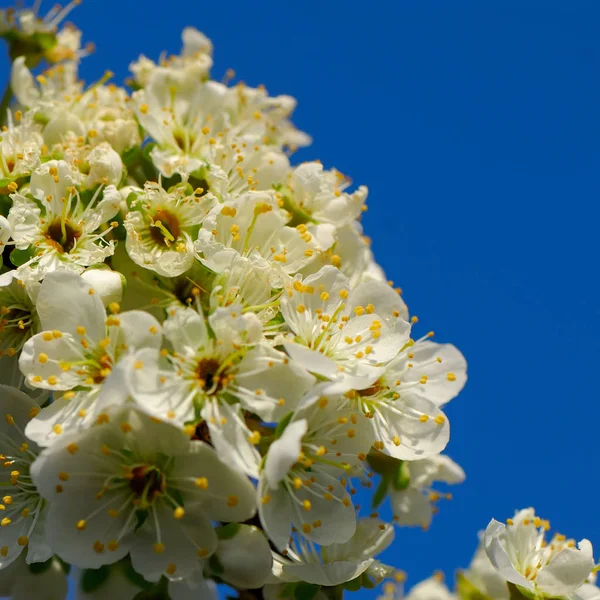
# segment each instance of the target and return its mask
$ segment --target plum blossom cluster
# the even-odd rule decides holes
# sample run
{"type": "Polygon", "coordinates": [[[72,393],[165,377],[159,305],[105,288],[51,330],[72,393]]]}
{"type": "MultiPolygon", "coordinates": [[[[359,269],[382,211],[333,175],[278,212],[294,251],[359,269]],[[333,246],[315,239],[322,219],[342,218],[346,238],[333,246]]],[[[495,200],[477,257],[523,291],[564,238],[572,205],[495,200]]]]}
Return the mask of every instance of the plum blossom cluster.
{"type": "MultiPolygon", "coordinates": [[[[428,527],[447,493],[436,486],[463,482],[466,474],[444,452],[451,431],[444,407],[466,384],[466,362],[454,345],[433,342],[434,332],[418,334],[416,319],[375,260],[360,223],[369,190],[316,160],[295,165],[289,158],[311,139],[290,122],[296,101],[288,95],[270,96],[265,88],[212,78],[212,42],[195,28],[184,29],[181,54],[152,60],[143,56],[131,64],[128,88],[113,84],[111,72],[89,86],[79,79],[79,63],[93,48],[82,45],[81,31],[62,22],[77,1],[40,16],[38,1],[34,7],[0,11],[0,34],[8,43],[13,67],[0,114],[0,461],[0,591],[14,598],[65,598],[67,566],[77,570],[78,598],[217,599],[216,584],[226,584],[244,598],[333,598],[389,580],[384,594],[396,594],[405,575],[376,557],[390,545],[399,526],[428,527]],[[373,508],[384,503],[387,519],[356,504],[357,488],[373,489],[373,508]]],[[[506,581],[536,596],[583,598],[582,586],[594,569],[589,541],[576,548],[557,537],[546,550],[534,517],[519,516],[508,526],[491,524],[484,545],[506,593],[506,581]]]]}

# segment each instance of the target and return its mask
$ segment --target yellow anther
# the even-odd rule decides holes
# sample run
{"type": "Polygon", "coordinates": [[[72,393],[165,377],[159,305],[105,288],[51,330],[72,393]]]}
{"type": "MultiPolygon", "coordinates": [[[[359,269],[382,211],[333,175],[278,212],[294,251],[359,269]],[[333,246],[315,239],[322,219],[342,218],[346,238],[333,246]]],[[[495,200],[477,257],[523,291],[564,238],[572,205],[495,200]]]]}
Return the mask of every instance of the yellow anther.
{"type": "Polygon", "coordinates": [[[0,554],[2,557],[6,557],[8,554],[8,550],[9,550],[7,546],[3,546],[0,550],[0,554]]]}
{"type": "Polygon", "coordinates": [[[12,522],[10,518],[3,518],[0,522],[0,526],[4,527],[9,525],[12,522]]]}
{"type": "Polygon", "coordinates": [[[86,529],[87,524],[85,520],[79,520],[76,524],[76,528],[78,531],[82,531],[86,529]]]}
{"type": "Polygon", "coordinates": [[[28,536],[20,536],[17,541],[19,546],[21,546],[23,547],[27,545],[29,541],[29,540],[28,536]]]}
{"type": "Polygon", "coordinates": [[[306,306],[303,304],[301,304],[296,307],[296,311],[300,314],[302,314],[306,312],[306,306]]]}
{"type": "Polygon", "coordinates": [[[324,396],[320,398],[319,397],[318,404],[319,408],[323,409],[324,408],[328,405],[328,398],[324,396]]]}
{"type": "Polygon", "coordinates": [[[130,423],[125,422],[120,425],[120,428],[123,433],[129,433],[133,429],[130,423]]]}
{"type": "Polygon", "coordinates": [[[295,489],[300,489],[303,487],[303,483],[300,477],[295,477],[292,483],[295,489]]]}
{"type": "Polygon", "coordinates": [[[5,496],[4,496],[2,500],[4,504],[8,505],[12,505],[13,503],[13,498],[9,495],[5,496]]]}
{"type": "Polygon", "coordinates": [[[264,504],[268,504],[271,500],[271,496],[268,494],[267,494],[261,498],[261,504],[266,505],[264,504]]]}
{"type": "Polygon", "coordinates": [[[58,380],[56,376],[52,375],[48,377],[47,381],[49,385],[56,385],[58,382],[58,380]]]}
{"type": "Polygon", "coordinates": [[[343,299],[347,299],[349,295],[349,294],[348,290],[344,289],[343,289],[339,292],[339,296],[343,299]]]}
{"type": "Polygon", "coordinates": [[[57,435],[58,435],[62,434],[63,430],[62,426],[59,424],[55,424],[53,427],[53,432],[57,435]]]}
{"type": "Polygon", "coordinates": [[[452,382],[456,381],[456,377],[454,373],[449,372],[447,375],[447,380],[451,382],[452,382]]]}
{"type": "Polygon", "coordinates": [[[393,442],[395,446],[399,446],[401,442],[400,438],[397,436],[393,436],[392,441],[393,442]]]}
{"type": "Polygon", "coordinates": [[[6,414],[5,417],[6,422],[10,425],[14,425],[14,419],[11,414],[6,414]]]}
{"type": "Polygon", "coordinates": [[[235,495],[229,495],[227,498],[226,503],[228,507],[234,507],[238,505],[239,501],[238,497],[235,495]]]}
{"type": "Polygon", "coordinates": [[[62,332],[57,330],[53,330],[52,333],[52,337],[56,339],[58,339],[62,338],[62,332]]]}
{"type": "Polygon", "coordinates": [[[322,456],[326,454],[327,450],[325,447],[326,446],[321,446],[317,449],[316,454],[318,457],[322,456]]]}
{"type": "Polygon", "coordinates": [[[259,431],[253,431],[251,435],[247,436],[250,443],[256,445],[260,443],[261,439],[261,435],[259,431]]]}
{"type": "Polygon", "coordinates": [[[310,511],[312,507],[310,500],[306,499],[302,502],[303,507],[305,511],[310,511]]]}
{"type": "Polygon", "coordinates": [[[64,482],[68,481],[70,477],[68,473],[63,471],[60,471],[58,475],[59,480],[63,481],[64,482]]]}
{"type": "Polygon", "coordinates": [[[116,551],[119,547],[119,543],[115,540],[112,540],[108,542],[107,547],[110,552],[112,552],[116,551]]]}
{"type": "Polygon", "coordinates": [[[424,414],[419,417],[419,421],[422,423],[426,423],[429,419],[430,418],[428,415],[424,414]]]}
{"type": "Polygon", "coordinates": [[[29,414],[30,419],[32,419],[36,417],[39,413],[41,409],[39,407],[35,406],[30,409],[29,414]]]}
{"type": "Polygon", "coordinates": [[[205,490],[208,488],[208,479],[205,477],[200,477],[195,480],[195,486],[200,489],[205,490]]]}
{"type": "Polygon", "coordinates": [[[168,575],[172,575],[176,572],[177,568],[175,564],[174,563],[170,563],[165,570],[168,575]]]}
{"type": "Polygon", "coordinates": [[[446,419],[445,418],[443,415],[437,415],[434,420],[435,420],[436,424],[440,425],[444,424],[446,419]]]}
{"type": "Polygon", "coordinates": [[[156,554],[161,554],[165,552],[165,544],[163,543],[156,543],[153,545],[153,549],[156,554]]]}
{"type": "Polygon", "coordinates": [[[40,353],[38,357],[38,361],[43,364],[47,363],[48,359],[48,355],[47,354],[42,352],[43,353],[40,353]]]}
{"type": "Polygon", "coordinates": [[[184,508],[180,507],[177,507],[174,511],[173,516],[174,514],[175,519],[180,520],[184,517],[185,513],[185,512],[184,508]]]}
{"type": "Polygon", "coordinates": [[[309,534],[311,531],[311,525],[307,523],[304,523],[302,526],[302,530],[304,534],[309,534]]]}
{"type": "Polygon", "coordinates": [[[325,291],[320,294],[320,299],[324,301],[327,301],[329,298],[329,294],[325,291]]]}

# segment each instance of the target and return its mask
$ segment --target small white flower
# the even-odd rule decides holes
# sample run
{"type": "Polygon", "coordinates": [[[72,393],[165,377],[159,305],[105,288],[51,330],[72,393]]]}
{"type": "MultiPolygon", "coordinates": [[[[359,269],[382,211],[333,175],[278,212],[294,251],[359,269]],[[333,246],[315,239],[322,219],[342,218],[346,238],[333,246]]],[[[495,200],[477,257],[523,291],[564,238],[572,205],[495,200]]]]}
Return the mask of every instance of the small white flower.
{"type": "Polygon", "coordinates": [[[405,462],[402,466],[403,481],[396,482],[390,489],[390,495],[394,520],[398,525],[409,526],[417,525],[426,529],[430,525],[434,511],[434,503],[447,496],[432,489],[432,485],[435,481],[450,484],[462,483],[466,477],[461,467],[444,454],[410,462],[405,462]]]}
{"type": "Polygon", "coordinates": [[[194,234],[216,201],[213,195],[200,193],[193,193],[183,184],[167,192],[160,184],[148,182],[143,191],[132,202],[124,223],[127,234],[126,247],[131,259],[144,268],[150,269],[165,277],[173,277],[183,274],[191,268],[195,260],[194,234]]]}
{"type": "Polygon", "coordinates": [[[3,413],[0,422],[0,450],[4,468],[1,474],[2,486],[4,495],[0,498],[0,570],[17,559],[27,546],[27,563],[43,562],[49,559],[53,552],[48,546],[45,539],[46,506],[29,474],[39,451],[37,445],[26,438],[24,433],[27,423],[39,413],[39,407],[31,398],[24,393],[8,386],[0,385],[0,409],[3,413]]]}
{"type": "Polygon", "coordinates": [[[183,45],[181,56],[172,56],[168,58],[162,56],[158,64],[142,55],[137,61],[133,62],[130,66],[136,84],[141,87],[147,87],[153,77],[166,77],[172,87],[184,87],[192,85],[201,80],[206,78],[212,65],[212,43],[204,34],[192,27],[186,27],[181,34],[183,45]]]}
{"type": "MultiPolygon", "coordinates": [[[[450,435],[448,419],[440,408],[459,393],[466,381],[466,362],[460,352],[450,344],[437,344],[426,340],[434,333],[430,333],[418,341],[409,339],[400,352],[385,368],[381,375],[368,383],[368,387],[357,385],[358,389],[347,392],[346,397],[368,416],[373,430],[375,448],[400,460],[417,460],[437,455],[445,449],[450,435]]],[[[372,287],[380,289],[383,297],[384,289],[393,301],[395,294],[388,286],[374,282],[361,284],[357,290],[372,287]]]]}
{"type": "Polygon", "coordinates": [[[150,314],[140,311],[131,311],[107,316],[101,297],[87,281],[71,271],[61,270],[50,274],[44,279],[38,295],[36,307],[39,315],[41,332],[31,338],[25,345],[19,359],[20,367],[31,387],[63,392],[28,425],[27,435],[44,447],[70,428],[89,427],[107,406],[124,403],[129,393],[124,384],[126,370],[136,368],[131,363],[134,351],[142,347],[159,348],[162,340],[160,325],[150,314]]]}
{"type": "Polygon", "coordinates": [[[211,521],[237,522],[249,519],[255,513],[254,488],[247,478],[219,460],[214,450],[202,442],[191,442],[180,429],[155,420],[133,409],[107,414],[103,423],[81,433],[66,435],[42,453],[32,468],[32,476],[41,493],[50,502],[47,536],[53,550],[65,560],[84,568],[94,568],[117,561],[129,553],[135,570],[150,581],[157,581],[163,575],[170,579],[179,579],[190,575],[198,568],[199,562],[216,551],[218,540],[211,521]]]}
{"type": "Polygon", "coordinates": [[[302,222],[321,222],[330,223],[338,227],[350,224],[360,216],[363,211],[368,191],[366,187],[361,186],[352,195],[343,191],[350,183],[342,174],[335,170],[329,171],[324,171],[321,162],[307,162],[296,167],[288,177],[283,193],[286,208],[298,219],[302,222]]]}
{"type": "Polygon", "coordinates": [[[549,528],[549,523],[536,516],[533,507],[516,512],[514,519],[508,519],[507,524],[501,523],[493,519],[489,524],[485,533],[485,550],[490,561],[499,573],[509,582],[537,595],[554,598],[558,597],[577,598],[577,589],[589,579],[594,563],[591,543],[584,538],[576,545],[574,541],[566,539],[563,535],[555,534],[548,544],[545,539],[545,533],[549,528]]]}
{"type": "Polygon", "coordinates": [[[242,407],[248,408],[265,418],[269,418],[292,411],[302,396],[314,384],[314,378],[291,364],[285,355],[264,344],[254,347],[262,338],[262,326],[253,313],[242,313],[241,307],[232,305],[226,308],[219,308],[209,316],[207,324],[199,310],[174,306],[170,308],[163,329],[174,350],[173,355],[150,350],[139,351],[134,358],[140,367],[129,372],[129,386],[132,395],[142,409],[159,418],[168,420],[179,425],[206,422],[211,441],[221,455],[249,475],[256,477],[260,456],[255,446],[260,442],[260,433],[250,429],[242,414],[242,407]],[[235,398],[242,404],[234,403],[235,398]]]}
{"type": "Polygon", "coordinates": [[[337,543],[321,547],[320,551],[312,544],[293,543],[284,556],[274,553],[273,573],[272,580],[268,586],[270,592],[280,589],[281,585],[274,582],[297,582],[302,581],[318,585],[333,586],[352,580],[368,570],[374,564],[374,557],[385,550],[394,540],[394,528],[377,518],[363,518],[358,521],[353,535],[346,543],[337,543]]]}
{"type": "Polygon", "coordinates": [[[13,181],[21,177],[29,175],[39,164],[42,151],[43,139],[40,133],[41,127],[33,121],[33,114],[27,112],[23,117],[20,111],[15,114],[15,120],[18,115],[18,120],[15,125],[12,113],[7,111],[7,127],[2,132],[0,138],[0,179],[13,181]]]}
{"type": "Polygon", "coordinates": [[[284,346],[290,357],[308,370],[331,379],[342,379],[354,387],[367,387],[383,372],[383,367],[397,355],[399,351],[409,340],[410,325],[401,317],[405,306],[398,296],[385,284],[374,283],[364,284],[352,291],[345,277],[335,267],[323,267],[319,272],[301,281],[297,279],[287,286],[281,300],[281,313],[293,333],[284,339],[284,346]]]}
{"type": "Polygon", "coordinates": [[[78,175],[66,162],[53,160],[45,163],[32,174],[30,184],[32,199],[19,193],[10,195],[13,201],[8,217],[12,230],[12,236],[17,250],[31,250],[33,257],[19,267],[18,274],[26,279],[31,278],[42,279],[46,274],[64,266],[80,272],[87,266],[103,261],[114,252],[114,242],[105,240],[104,236],[111,230],[110,225],[105,231],[99,231],[100,226],[108,222],[119,211],[120,195],[114,186],[99,188],[87,205],[83,203],[75,187],[78,175]]]}
{"type": "Polygon", "coordinates": [[[270,279],[272,287],[282,287],[283,282],[310,263],[318,251],[326,248],[333,243],[333,239],[329,234],[332,226],[324,225],[317,229],[310,229],[303,225],[293,228],[285,225],[288,219],[287,213],[281,209],[273,192],[246,192],[235,200],[214,207],[202,224],[195,246],[203,264],[216,273],[221,273],[242,259],[248,269],[263,264],[271,270],[270,279]]]}
{"type": "Polygon", "coordinates": [[[356,518],[353,504],[345,487],[346,477],[361,469],[361,465],[371,445],[371,438],[365,434],[364,417],[348,410],[343,410],[332,400],[324,399],[305,410],[299,412],[269,449],[260,474],[259,487],[259,515],[266,533],[278,550],[285,550],[289,544],[292,527],[301,536],[312,542],[324,545],[347,542],[355,532],[356,518]]]}

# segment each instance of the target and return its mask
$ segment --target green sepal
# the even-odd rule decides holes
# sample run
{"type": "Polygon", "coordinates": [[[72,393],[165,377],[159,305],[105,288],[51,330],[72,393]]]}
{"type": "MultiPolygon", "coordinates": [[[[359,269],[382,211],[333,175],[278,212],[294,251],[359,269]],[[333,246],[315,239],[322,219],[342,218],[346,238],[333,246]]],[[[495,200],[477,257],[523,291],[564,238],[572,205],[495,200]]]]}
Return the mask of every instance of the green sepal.
{"type": "Polygon", "coordinates": [[[492,600],[491,597],[483,593],[472,583],[467,579],[463,573],[459,572],[456,577],[456,593],[460,600],[492,600]]]}
{"type": "Polygon", "coordinates": [[[211,572],[216,575],[219,576],[223,575],[225,570],[223,566],[216,555],[214,554],[210,556],[208,561],[208,565],[211,572]]]}
{"type": "Polygon", "coordinates": [[[13,249],[10,254],[10,260],[12,264],[16,267],[21,266],[30,260],[34,255],[34,251],[32,247],[30,247],[24,250],[18,249],[13,249]]]}
{"type": "Polygon", "coordinates": [[[283,417],[279,422],[275,430],[275,436],[277,440],[283,433],[289,424],[292,418],[294,413],[290,412],[283,417]]]}
{"type": "Polygon", "coordinates": [[[237,523],[233,522],[226,525],[216,528],[215,531],[219,540],[226,540],[231,539],[236,536],[240,529],[241,525],[237,523]]]}
{"type": "Polygon", "coordinates": [[[300,582],[295,585],[293,593],[294,600],[313,600],[321,587],[317,585],[304,582],[300,582]]]}
{"type": "Polygon", "coordinates": [[[149,514],[149,511],[144,509],[139,509],[135,511],[136,520],[136,524],[134,530],[135,533],[142,527],[148,518],[149,514]]]}
{"type": "Polygon", "coordinates": [[[407,461],[399,461],[400,463],[392,481],[393,486],[396,490],[401,491],[405,490],[409,487],[410,483],[410,474],[409,465],[407,461]]]}
{"type": "Polygon", "coordinates": [[[387,495],[390,483],[390,479],[389,476],[382,476],[378,486],[372,498],[372,508],[375,509],[381,504],[387,495]]]}
{"type": "Polygon", "coordinates": [[[28,564],[28,568],[31,573],[37,575],[41,574],[47,571],[51,566],[53,561],[53,557],[47,560],[48,561],[28,564]]]}

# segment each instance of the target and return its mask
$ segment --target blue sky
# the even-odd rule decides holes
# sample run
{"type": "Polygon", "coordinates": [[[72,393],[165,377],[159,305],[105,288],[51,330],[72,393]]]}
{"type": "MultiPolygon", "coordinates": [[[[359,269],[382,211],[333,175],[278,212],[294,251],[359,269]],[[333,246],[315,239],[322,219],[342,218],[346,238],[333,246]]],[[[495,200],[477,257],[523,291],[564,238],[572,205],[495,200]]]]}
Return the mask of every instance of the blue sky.
{"type": "MultiPolygon", "coordinates": [[[[90,82],[110,67],[121,80],[129,62],[141,51],[155,59],[161,50],[178,51],[180,29],[189,23],[203,30],[215,42],[215,77],[231,67],[249,84],[265,83],[271,93],[288,93],[299,99],[295,123],[314,136],[314,146],[297,154],[297,160],[318,158],[371,188],[364,224],[377,256],[391,278],[401,286],[412,313],[419,315],[423,333],[434,328],[437,341],[453,341],[468,358],[470,379],[464,393],[447,408],[453,429],[448,453],[464,467],[468,479],[441,508],[429,532],[398,530],[396,545],[383,558],[408,572],[410,586],[440,568],[450,577],[456,568],[467,565],[476,545],[476,534],[493,517],[505,519],[517,508],[532,505],[561,532],[600,544],[600,521],[597,517],[599,483],[593,471],[597,460],[598,386],[594,378],[600,359],[600,309],[598,303],[598,165],[600,158],[600,4],[592,1],[476,0],[403,0],[362,3],[352,0],[229,2],[86,0],[72,17],[98,49],[84,64],[83,75],[90,82]]],[[[359,593],[349,597],[359,600],[373,596],[359,593]]]]}

